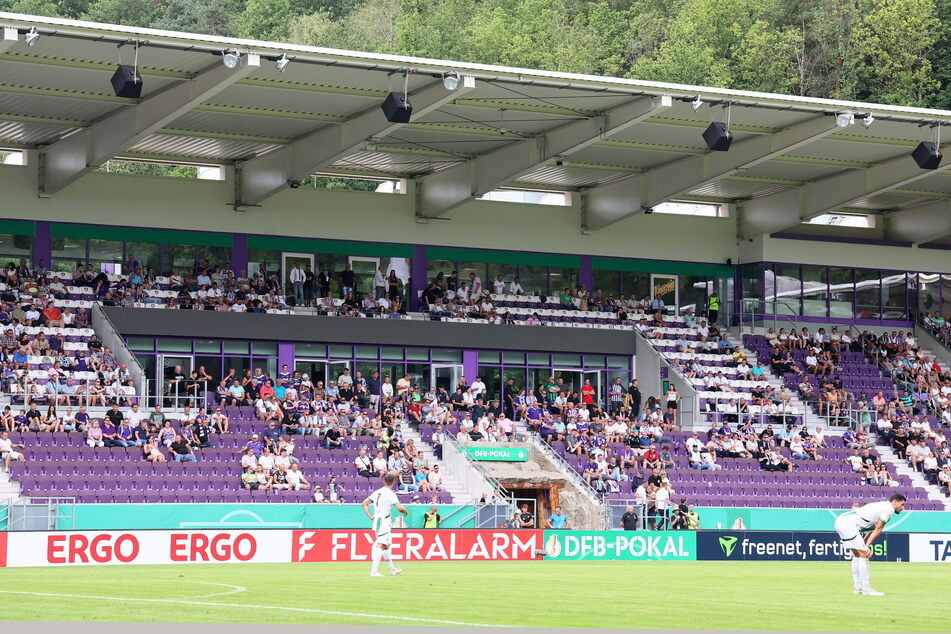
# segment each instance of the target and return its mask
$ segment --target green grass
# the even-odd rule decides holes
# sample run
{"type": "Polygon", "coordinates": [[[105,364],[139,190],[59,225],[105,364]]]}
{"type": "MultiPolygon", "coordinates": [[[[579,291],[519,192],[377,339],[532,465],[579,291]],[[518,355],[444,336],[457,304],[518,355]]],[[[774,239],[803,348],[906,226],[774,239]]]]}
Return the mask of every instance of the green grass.
{"type": "Polygon", "coordinates": [[[871,567],[873,587],[887,594],[883,597],[854,596],[849,563],[710,562],[458,562],[404,563],[402,576],[369,579],[369,564],[255,564],[36,568],[11,568],[0,572],[0,593],[4,620],[411,625],[494,625],[545,627],[887,631],[947,631],[947,601],[951,587],[951,568],[940,564],[874,563],[871,567]]]}

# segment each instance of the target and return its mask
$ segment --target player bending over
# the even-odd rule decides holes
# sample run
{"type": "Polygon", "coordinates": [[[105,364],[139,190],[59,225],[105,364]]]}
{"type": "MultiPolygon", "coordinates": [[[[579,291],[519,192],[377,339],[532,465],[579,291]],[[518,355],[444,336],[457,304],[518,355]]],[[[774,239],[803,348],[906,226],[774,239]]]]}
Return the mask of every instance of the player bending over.
{"type": "Polygon", "coordinates": [[[883,530],[885,525],[893,515],[903,511],[906,499],[903,495],[895,493],[886,501],[873,502],[842,514],[835,520],[835,528],[845,546],[851,550],[852,556],[851,563],[855,594],[874,596],[883,596],[883,593],[870,588],[869,560],[871,556],[870,546],[883,530]]]}
{"type": "Polygon", "coordinates": [[[387,472],[383,477],[383,486],[368,496],[362,503],[363,510],[373,523],[376,538],[372,551],[372,558],[371,577],[383,577],[378,571],[381,558],[385,559],[392,575],[397,575],[401,573],[400,569],[394,566],[390,552],[392,521],[391,517],[394,508],[404,516],[408,515],[408,511],[399,501],[393,488],[398,480],[397,474],[393,472],[387,472]],[[375,512],[370,512],[369,507],[372,503],[375,512]]]}

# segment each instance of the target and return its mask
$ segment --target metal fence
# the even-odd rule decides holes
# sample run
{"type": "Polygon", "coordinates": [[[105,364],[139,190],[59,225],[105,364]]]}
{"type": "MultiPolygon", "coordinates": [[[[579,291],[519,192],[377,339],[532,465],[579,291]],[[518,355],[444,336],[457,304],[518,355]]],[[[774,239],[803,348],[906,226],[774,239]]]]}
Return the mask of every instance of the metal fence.
{"type": "Polygon", "coordinates": [[[57,530],[72,530],[75,524],[75,516],[73,510],[75,503],[75,498],[69,497],[29,497],[8,503],[0,511],[0,529],[8,531],[57,530]]]}

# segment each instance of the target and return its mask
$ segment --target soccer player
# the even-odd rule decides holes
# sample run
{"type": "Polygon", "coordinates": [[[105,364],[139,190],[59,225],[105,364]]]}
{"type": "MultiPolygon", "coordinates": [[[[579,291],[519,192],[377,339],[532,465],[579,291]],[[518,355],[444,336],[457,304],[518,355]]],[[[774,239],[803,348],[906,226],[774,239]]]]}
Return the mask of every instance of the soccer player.
{"type": "Polygon", "coordinates": [[[852,551],[852,571],[855,594],[874,596],[883,596],[883,593],[870,588],[868,560],[872,557],[870,546],[882,531],[892,516],[903,511],[906,499],[903,495],[895,493],[886,501],[873,502],[841,514],[835,521],[835,528],[845,546],[852,551]]]}
{"type": "Polygon", "coordinates": [[[394,567],[390,551],[392,522],[391,516],[394,508],[404,516],[408,515],[407,509],[400,503],[396,494],[393,489],[398,480],[398,475],[394,472],[386,472],[383,477],[383,486],[368,496],[362,503],[363,510],[373,523],[373,528],[376,534],[376,539],[372,551],[372,558],[371,577],[382,577],[378,570],[381,558],[385,559],[392,575],[397,575],[401,573],[401,569],[394,567]],[[375,507],[372,514],[368,508],[371,504],[375,507]]]}

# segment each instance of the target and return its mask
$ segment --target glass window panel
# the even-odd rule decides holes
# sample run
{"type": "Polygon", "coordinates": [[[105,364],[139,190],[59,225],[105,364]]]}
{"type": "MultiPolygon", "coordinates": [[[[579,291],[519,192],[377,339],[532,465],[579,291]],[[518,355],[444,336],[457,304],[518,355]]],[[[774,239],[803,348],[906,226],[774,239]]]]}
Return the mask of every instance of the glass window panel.
{"type": "Polygon", "coordinates": [[[234,375],[239,378],[243,376],[246,370],[252,369],[251,359],[248,357],[223,357],[223,364],[224,376],[227,376],[234,369],[234,375]]]}
{"type": "Polygon", "coordinates": [[[548,295],[548,272],[547,267],[537,266],[519,265],[518,270],[521,284],[526,295],[548,295]]]}
{"type": "Polygon", "coordinates": [[[77,265],[81,264],[85,267],[86,259],[86,251],[87,241],[83,239],[59,238],[53,238],[52,243],[52,256],[53,262],[51,266],[54,271],[74,271],[77,265]]]}
{"type": "Polygon", "coordinates": [[[124,243],[120,241],[113,241],[105,240],[91,239],[88,241],[89,247],[89,262],[93,267],[95,271],[102,271],[101,264],[113,265],[111,270],[117,273],[127,273],[121,269],[125,261],[123,255],[124,243]]]}
{"type": "Polygon", "coordinates": [[[248,249],[248,261],[245,265],[244,276],[241,271],[234,272],[240,277],[245,277],[249,274],[259,270],[260,265],[265,265],[265,270],[272,272],[277,272],[280,268],[280,263],[281,253],[276,251],[257,249],[248,249]]]}
{"type": "Polygon", "coordinates": [[[265,374],[271,377],[275,377],[277,373],[278,358],[274,356],[268,356],[266,357],[254,357],[253,364],[255,368],[261,367],[265,374]]]}
{"type": "Polygon", "coordinates": [[[424,394],[430,385],[430,367],[427,362],[422,364],[407,364],[406,368],[406,372],[410,377],[411,386],[414,386],[419,393],[424,394]]]}
{"type": "Polygon", "coordinates": [[[379,363],[370,361],[357,361],[355,367],[354,378],[357,372],[361,374],[363,378],[367,379],[371,377],[372,373],[379,370],[379,363]]]}
{"type": "Polygon", "coordinates": [[[871,319],[876,317],[880,311],[880,275],[878,271],[874,270],[856,269],[855,274],[855,297],[854,318],[871,319]]]}
{"type": "Polygon", "coordinates": [[[594,368],[605,368],[605,357],[602,355],[584,355],[584,363],[585,367],[594,368]]]}
{"type": "Polygon", "coordinates": [[[407,348],[407,353],[406,357],[408,361],[429,361],[429,353],[428,349],[424,348],[407,348]]]}
{"type": "Polygon", "coordinates": [[[221,354],[221,342],[216,340],[195,340],[195,352],[198,354],[221,354]]]}
{"type": "Polygon", "coordinates": [[[545,366],[550,366],[550,358],[548,354],[540,353],[528,353],[527,357],[527,361],[528,365],[545,366]]]}
{"type": "Polygon", "coordinates": [[[951,321],[951,275],[941,275],[941,306],[940,310],[945,319],[951,321]]]}
{"type": "Polygon", "coordinates": [[[526,389],[526,370],[523,368],[514,368],[506,367],[504,370],[504,378],[506,382],[511,378],[514,382],[514,386],[516,390],[526,389]]]}
{"type": "Polygon", "coordinates": [[[712,285],[708,285],[708,281],[706,277],[700,276],[690,276],[682,275],[678,277],[680,309],[682,313],[686,308],[691,308],[694,315],[700,315],[706,308],[706,303],[708,294],[712,289],[712,285]]]}
{"type": "Polygon", "coordinates": [[[148,243],[126,242],[126,248],[127,260],[130,255],[135,260],[139,262],[140,267],[145,274],[151,266],[155,275],[160,275],[159,266],[160,244],[154,243],[148,243]]]}
{"type": "Polygon", "coordinates": [[[402,361],[404,358],[404,352],[403,348],[397,347],[382,347],[381,355],[383,360],[393,360],[402,361]]]}
{"type": "Polygon", "coordinates": [[[621,293],[620,278],[621,276],[619,271],[615,271],[595,270],[593,274],[594,286],[594,291],[602,291],[603,295],[608,296],[612,294],[617,294],[621,293]]]}
{"type": "Polygon", "coordinates": [[[803,266],[803,289],[802,293],[803,301],[803,315],[809,316],[828,317],[826,303],[828,295],[828,279],[826,267],[816,266],[803,266]]]}
{"type": "Polygon", "coordinates": [[[405,375],[405,365],[402,363],[389,363],[383,362],[381,369],[381,374],[383,379],[389,378],[394,387],[394,395],[395,393],[395,386],[397,381],[405,375]]]}
{"type": "Polygon", "coordinates": [[[275,343],[261,343],[255,342],[253,345],[253,353],[257,356],[277,356],[278,352],[278,345],[275,343]]]}
{"type": "Polygon", "coordinates": [[[485,291],[488,272],[487,267],[487,263],[481,262],[460,262],[459,267],[459,275],[460,283],[465,282],[467,288],[472,290],[473,282],[472,273],[480,280],[483,289],[485,291]]]}
{"type": "Polygon", "coordinates": [[[213,377],[208,383],[210,389],[213,391],[222,377],[222,358],[219,356],[195,356],[194,361],[194,369],[197,370],[202,367],[204,367],[205,372],[213,377]]]}
{"type": "Polygon", "coordinates": [[[777,267],[776,274],[776,286],[775,293],[776,297],[775,308],[775,313],[783,315],[799,315],[802,287],[800,266],[784,264],[777,267]]]}
{"type": "Polygon", "coordinates": [[[158,352],[169,353],[192,353],[192,344],[191,340],[185,339],[157,339],[158,352]]]}
{"type": "Polygon", "coordinates": [[[445,279],[449,277],[455,268],[455,263],[447,260],[427,260],[427,272],[429,281],[439,281],[441,286],[445,289],[445,279]],[[438,276],[442,274],[441,278],[438,276]]]}
{"type": "MultiPolygon", "coordinates": [[[[577,268],[550,267],[551,287],[553,294],[557,288],[558,292],[566,287],[573,289],[578,288],[577,278],[578,272],[577,268]]],[[[590,291],[592,289],[586,289],[590,291]]]]}
{"type": "Polygon", "coordinates": [[[432,361],[435,363],[462,363],[462,354],[460,350],[444,349],[434,349],[431,351],[432,355],[432,361]]]}
{"type": "MultiPolygon", "coordinates": [[[[32,262],[32,254],[33,236],[24,235],[0,234],[0,260],[5,264],[8,260],[18,264],[20,259],[24,259],[28,262],[32,262]]],[[[45,264],[49,267],[49,261],[45,264]]]]}
{"type": "Polygon", "coordinates": [[[196,267],[197,246],[192,245],[166,244],[163,251],[163,262],[162,267],[164,275],[170,275],[176,268],[183,276],[196,267]]]}
{"type": "Polygon", "coordinates": [[[882,271],[882,286],[883,308],[882,319],[892,319],[897,320],[906,319],[907,312],[906,307],[906,282],[904,273],[897,271],[882,271]]]}
{"type": "Polygon", "coordinates": [[[504,364],[512,364],[523,365],[525,364],[526,356],[524,353],[504,352],[502,358],[504,364]]]}
{"type": "Polygon", "coordinates": [[[645,298],[650,299],[650,274],[641,272],[621,272],[622,293],[627,297],[641,300],[645,298]]]}
{"type": "Polygon", "coordinates": [[[127,346],[130,350],[137,351],[154,351],[155,340],[153,338],[133,337],[127,337],[127,346]]]}
{"type": "Polygon", "coordinates": [[[501,367],[488,365],[480,365],[478,375],[486,386],[486,395],[483,399],[483,403],[488,403],[493,400],[499,400],[501,404],[501,367]]]}
{"type": "Polygon", "coordinates": [[[494,363],[500,363],[500,353],[496,352],[480,351],[478,354],[478,359],[479,363],[491,364],[494,363]]]}
{"type": "Polygon", "coordinates": [[[210,267],[211,272],[217,267],[231,269],[231,247],[200,246],[199,253],[200,262],[202,266],[206,265],[210,267]]]}
{"type": "Polygon", "coordinates": [[[379,356],[379,348],[376,346],[356,346],[355,351],[357,359],[369,359],[376,360],[379,356]]]}
{"type": "Polygon", "coordinates": [[[854,269],[833,267],[829,271],[830,293],[830,317],[837,319],[851,319],[853,314],[854,285],[853,278],[854,269]]]}
{"type": "Polygon", "coordinates": [[[295,356],[306,358],[327,358],[327,346],[320,344],[295,344],[295,356]]]}
{"type": "Polygon", "coordinates": [[[582,367],[582,360],[581,355],[575,354],[559,354],[557,353],[553,355],[553,366],[558,367],[582,367]]]}
{"type": "Polygon", "coordinates": [[[250,347],[249,342],[243,341],[223,341],[224,354],[233,354],[248,355],[250,351],[250,347]]]}
{"type": "Polygon", "coordinates": [[[329,346],[329,351],[330,357],[337,359],[350,359],[353,355],[353,347],[346,345],[332,345],[329,346]]]}
{"type": "Polygon", "coordinates": [[[505,285],[503,293],[507,293],[509,285],[517,274],[517,265],[513,264],[509,264],[489,263],[489,277],[486,283],[487,287],[490,291],[494,292],[494,283],[500,274],[505,285]]]}
{"type": "Polygon", "coordinates": [[[630,359],[625,356],[608,356],[607,359],[607,367],[613,369],[628,369],[630,366],[630,359]]]}

